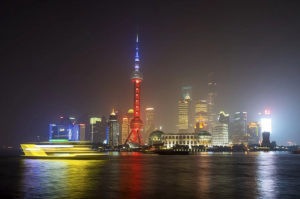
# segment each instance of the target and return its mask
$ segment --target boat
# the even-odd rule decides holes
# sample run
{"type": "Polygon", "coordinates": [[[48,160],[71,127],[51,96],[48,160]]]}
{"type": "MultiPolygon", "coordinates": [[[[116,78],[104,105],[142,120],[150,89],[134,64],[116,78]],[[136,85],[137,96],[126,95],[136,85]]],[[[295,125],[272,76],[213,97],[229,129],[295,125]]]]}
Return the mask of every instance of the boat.
{"type": "Polygon", "coordinates": [[[96,150],[92,150],[91,145],[87,145],[86,143],[74,142],[65,142],[61,143],[57,142],[41,142],[43,143],[33,144],[21,144],[21,147],[25,155],[21,155],[21,158],[34,159],[99,159],[105,155],[107,154],[105,153],[101,153],[96,150]]]}

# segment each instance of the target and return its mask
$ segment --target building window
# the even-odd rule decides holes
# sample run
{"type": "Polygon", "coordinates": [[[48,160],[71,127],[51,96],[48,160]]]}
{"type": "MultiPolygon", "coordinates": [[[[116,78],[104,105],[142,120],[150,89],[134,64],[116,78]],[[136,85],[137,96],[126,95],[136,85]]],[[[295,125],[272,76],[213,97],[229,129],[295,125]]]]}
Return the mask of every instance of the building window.
{"type": "Polygon", "coordinates": [[[176,136],[176,139],[178,139],[178,136],[176,136]]]}
{"type": "Polygon", "coordinates": [[[173,145],[175,143],[173,140],[173,145]]]}
{"type": "Polygon", "coordinates": [[[171,139],[171,136],[169,136],[169,139],[171,139]]]}
{"type": "Polygon", "coordinates": [[[164,141],[164,136],[162,138],[164,141]]]}
{"type": "Polygon", "coordinates": [[[169,141],[169,144],[171,144],[171,141],[169,141]]]}
{"type": "Polygon", "coordinates": [[[191,136],[191,139],[193,139],[193,136],[191,136]]]}
{"type": "Polygon", "coordinates": [[[172,136],[172,139],[174,139],[174,136],[172,136]]]}
{"type": "Polygon", "coordinates": [[[185,139],[185,136],[183,136],[183,139],[185,139]]]}
{"type": "Polygon", "coordinates": [[[193,144],[193,141],[191,141],[191,144],[193,144]]]}
{"type": "Polygon", "coordinates": [[[187,144],[189,144],[189,141],[187,141],[187,144]]]}
{"type": "Polygon", "coordinates": [[[182,139],[182,136],[179,136],[179,139],[182,139]]]}
{"type": "Polygon", "coordinates": [[[178,141],[176,141],[176,144],[178,144],[178,141]]]}
{"type": "Polygon", "coordinates": [[[187,136],[187,139],[189,139],[189,136],[187,136]]]}
{"type": "Polygon", "coordinates": [[[182,144],[182,141],[180,141],[180,144],[182,144]]]}

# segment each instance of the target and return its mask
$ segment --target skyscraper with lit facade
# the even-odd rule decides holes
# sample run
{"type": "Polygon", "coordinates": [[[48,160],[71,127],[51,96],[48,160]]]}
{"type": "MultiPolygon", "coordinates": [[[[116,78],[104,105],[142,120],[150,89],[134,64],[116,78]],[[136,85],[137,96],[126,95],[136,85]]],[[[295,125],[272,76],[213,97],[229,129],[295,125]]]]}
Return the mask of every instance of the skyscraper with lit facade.
{"type": "Polygon", "coordinates": [[[145,133],[145,137],[144,137],[148,142],[150,134],[154,131],[154,108],[146,108],[146,120],[145,133]]]}
{"type": "Polygon", "coordinates": [[[122,119],[122,127],[121,140],[122,140],[121,142],[122,144],[126,142],[126,140],[129,135],[129,121],[128,116],[124,116],[122,119]]]}
{"type": "Polygon", "coordinates": [[[230,123],[229,118],[229,114],[225,114],[225,112],[223,111],[221,111],[219,117],[219,122],[225,124],[229,125],[229,121],[230,123]]]}
{"type": "Polygon", "coordinates": [[[119,142],[119,123],[117,121],[117,116],[114,112],[114,109],[113,112],[110,114],[108,126],[108,136],[107,141],[108,139],[108,145],[111,147],[118,146],[119,142]]]}
{"type": "Polygon", "coordinates": [[[207,100],[203,100],[204,99],[200,100],[196,100],[195,105],[195,118],[197,123],[197,118],[201,117],[206,121],[208,120],[207,105],[207,100]]]}
{"type": "Polygon", "coordinates": [[[208,75],[208,101],[207,105],[208,111],[208,120],[210,124],[215,120],[215,117],[216,115],[214,111],[215,103],[215,98],[217,94],[216,93],[216,84],[214,75],[214,71],[215,70],[211,69],[208,75]]]}
{"type": "Polygon", "coordinates": [[[192,132],[193,131],[194,121],[192,114],[192,87],[190,86],[186,86],[188,87],[182,87],[182,92],[183,98],[188,104],[187,110],[188,112],[187,111],[188,117],[188,132],[192,132]]]}
{"type": "Polygon", "coordinates": [[[228,145],[228,124],[222,123],[218,124],[212,124],[212,141],[213,145],[219,146],[223,146],[228,145]]]}
{"type": "Polygon", "coordinates": [[[234,126],[235,124],[234,130],[234,134],[245,135],[247,134],[247,112],[235,112],[235,117],[234,126]]]}
{"type": "Polygon", "coordinates": [[[188,114],[189,106],[188,101],[184,100],[180,100],[179,103],[179,133],[188,133],[188,125],[189,127],[188,118],[188,114]]]}
{"type": "Polygon", "coordinates": [[[271,112],[270,110],[264,110],[264,111],[261,115],[261,120],[262,132],[267,132],[272,133],[272,127],[271,112]]]}
{"type": "Polygon", "coordinates": [[[134,117],[130,122],[130,124],[131,132],[126,141],[125,144],[130,143],[128,144],[132,147],[138,147],[142,145],[143,141],[141,134],[141,130],[143,126],[143,122],[140,118],[140,90],[140,83],[141,83],[143,79],[143,75],[142,74],[139,70],[139,57],[138,50],[139,52],[138,43],[138,36],[137,34],[136,42],[136,46],[135,65],[135,70],[131,75],[131,80],[134,84],[134,114],[133,112],[134,117]]]}
{"type": "Polygon", "coordinates": [[[262,131],[261,133],[261,124],[258,122],[252,122],[247,125],[247,133],[250,137],[249,145],[250,144],[258,144],[262,141],[260,141],[262,131]]]}

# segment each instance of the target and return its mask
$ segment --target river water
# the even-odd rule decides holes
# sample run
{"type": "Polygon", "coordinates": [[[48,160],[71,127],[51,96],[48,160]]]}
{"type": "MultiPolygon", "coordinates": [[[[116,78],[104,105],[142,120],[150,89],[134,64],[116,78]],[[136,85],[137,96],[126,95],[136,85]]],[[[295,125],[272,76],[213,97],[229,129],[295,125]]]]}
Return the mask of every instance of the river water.
{"type": "Polygon", "coordinates": [[[287,152],[213,153],[196,153],[192,155],[172,155],[168,156],[125,152],[126,153],[114,153],[104,156],[102,160],[46,160],[11,158],[0,158],[0,198],[126,198],[300,198],[300,156],[287,152]]]}

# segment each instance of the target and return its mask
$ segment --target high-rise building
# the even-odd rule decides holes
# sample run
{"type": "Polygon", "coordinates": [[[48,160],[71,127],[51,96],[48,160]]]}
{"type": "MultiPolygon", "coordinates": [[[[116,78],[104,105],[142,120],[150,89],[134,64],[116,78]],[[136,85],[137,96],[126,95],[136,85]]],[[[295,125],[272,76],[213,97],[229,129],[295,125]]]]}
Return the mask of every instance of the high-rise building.
{"type": "Polygon", "coordinates": [[[225,112],[223,111],[221,111],[219,117],[219,121],[220,123],[229,125],[230,120],[229,119],[229,114],[225,114],[225,112]]]}
{"type": "Polygon", "coordinates": [[[68,139],[68,129],[69,125],[72,125],[72,121],[68,118],[70,117],[63,116],[60,118],[61,120],[59,124],[50,124],[49,129],[49,139],[68,139]]]}
{"type": "Polygon", "coordinates": [[[99,140],[100,134],[99,129],[98,129],[101,122],[102,121],[101,118],[93,117],[91,119],[90,117],[91,133],[91,142],[94,143],[96,143],[101,140],[99,140]]]}
{"type": "Polygon", "coordinates": [[[107,138],[109,146],[113,147],[114,146],[118,146],[119,144],[119,123],[117,121],[117,116],[114,112],[114,109],[113,112],[110,114],[108,126],[109,126],[108,131],[108,138],[107,138]]]}
{"type": "Polygon", "coordinates": [[[69,125],[68,132],[69,132],[68,135],[68,140],[71,141],[86,141],[85,134],[85,124],[76,124],[72,125],[69,125]]]}
{"type": "Polygon", "coordinates": [[[138,43],[138,36],[137,34],[136,42],[136,46],[135,65],[135,70],[131,75],[131,80],[134,84],[134,117],[130,122],[130,124],[131,132],[126,141],[125,144],[129,143],[130,148],[131,147],[138,147],[142,145],[143,141],[141,134],[141,130],[143,126],[143,122],[140,118],[140,83],[141,83],[143,79],[143,75],[139,70],[139,57],[138,50],[139,52],[138,43]]]}
{"type": "Polygon", "coordinates": [[[189,125],[188,118],[189,102],[185,100],[180,100],[179,103],[179,133],[188,133],[189,125]]]}
{"type": "Polygon", "coordinates": [[[145,135],[144,139],[148,141],[149,139],[150,134],[154,131],[154,108],[146,108],[146,122],[145,131],[145,135]]]}
{"type": "Polygon", "coordinates": [[[212,124],[212,141],[213,145],[219,146],[223,146],[228,145],[228,124],[222,123],[218,124],[212,124]]]}
{"type": "Polygon", "coordinates": [[[272,133],[272,127],[271,112],[270,110],[265,110],[261,115],[261,122],[262,128],[262,132],[267,132],[272,133]]]}
{"type": "Polygon", "coordinates": [[[259,144],[261,136],[261,124],[258,122],[252,122],[247,125],[247,133],[250,137],[250,141],[249,144],[259,144]]]}
{"type": "Polygon", "coordinates": [[[192,132],[193,131],[193,127],[195,123],[194,122],[193,118],[195,118],[192,115],[192,87],[190,86],[186,87],[182,87],[183,100],[184,99],[187,103],[188,101],[188,132],[192,132]]]}
{"type": "Polygon", "coordinates": [[[129,135],[129,128],[130,130],[129,125],[129,121],[128,116],[124,116],[122,119],[122,126],[121,141],[122,139],[121,143],[123,144],[125,143],[127,138],[129,135]]]}
{"type": "Polygon", "coordinates": [[[210,124],[214,122],[216,114],[215,114],[214,110],[215,102],[216,90],[216,84],[215,80],[214,73],[213,69],[211,69],[208,75],[208,102],[207,106],[208,110],[208,120],[210,124]]]}
{"type": "Polygon", "coordinates": [[[207,105],[207,100],[196,100],[195,105],[195,117],[196,121],[194,122],[197,122],[197,118],[201,117],[202,118],[205,120],[206,123],[208,120],[207,105]]]}
{"type": "Polygon", "coordinates": [[[64,140],[68,139],[68,127],[67,129],[64,125],[60,124],[50,124],[49,127],[49,140],[56,139],[64,139],[64,140]]]}
{"type": "Polygon", "coordinates": [[[235,112],[235,123],[234,134],[246,135],[247,133],[247,112],[235,112]]]}

